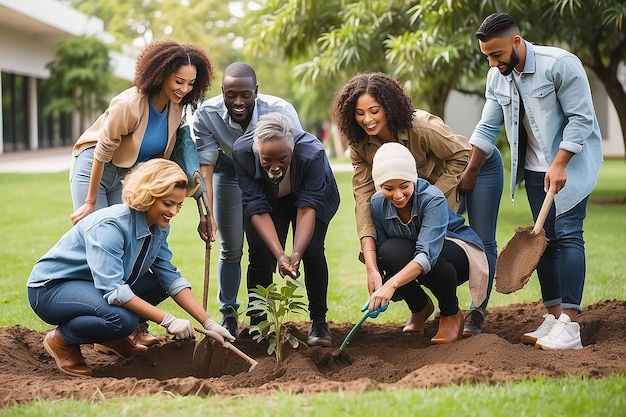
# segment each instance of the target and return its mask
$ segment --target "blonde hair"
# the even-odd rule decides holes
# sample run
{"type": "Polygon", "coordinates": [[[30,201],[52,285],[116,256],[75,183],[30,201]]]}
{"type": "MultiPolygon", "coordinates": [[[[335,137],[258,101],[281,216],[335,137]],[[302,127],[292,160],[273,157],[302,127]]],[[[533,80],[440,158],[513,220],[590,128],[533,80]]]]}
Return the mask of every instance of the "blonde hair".
{"type": "Polygon", "coordinates": [[[122,181],[123,186],[122,199],[127,205],[135,210],[145,212],[154,203],[156,199],[170,194],[174,188],[182,188],[186,190],[188,187],[187,176],[178,164],[170,160],[159,158],[155,158],[136,165],[125,177],[122,181]]]}

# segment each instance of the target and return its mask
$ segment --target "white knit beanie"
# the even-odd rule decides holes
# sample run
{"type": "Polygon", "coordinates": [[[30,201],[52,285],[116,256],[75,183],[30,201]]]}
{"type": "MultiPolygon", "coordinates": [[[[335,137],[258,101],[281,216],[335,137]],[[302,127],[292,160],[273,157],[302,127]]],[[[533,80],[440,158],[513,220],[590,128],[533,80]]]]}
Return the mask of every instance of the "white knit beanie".
{"type": "Polygon", "coordinates": [[[409,149],[399,143],[393,142],[389,142],[382,145],[374,155],[372,167],[372,177],[376,186],[379,187],[387,181],[396,179],[414,182],[418,179],[415,160],[409,149]]]}

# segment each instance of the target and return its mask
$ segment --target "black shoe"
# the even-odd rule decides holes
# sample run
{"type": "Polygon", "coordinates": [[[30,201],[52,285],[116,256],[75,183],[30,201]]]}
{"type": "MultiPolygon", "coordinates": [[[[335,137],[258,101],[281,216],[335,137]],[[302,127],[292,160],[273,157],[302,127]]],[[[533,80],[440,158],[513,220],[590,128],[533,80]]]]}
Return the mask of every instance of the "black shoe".
{"type": "Polygon", "coordinates": [[[231,335],[236,339],[237,339],[238,335],[238,326],[237,317],[228,316],[227,317],[223,317],[220,323],[219,324],[228,330],[231,335]]]}
{"type": "Polygon", "coordinates": [[[484,320],[484,313],[478,309],[474,309],[466,316],[464,328],[462,333],[463,337],[468,337],[482,333],[482,328],[484,320]]]}
{"type": "Polygon", "coordinates": [[[328,326],[326,322],[312,322],[308,335],[308,339],[307,342],[308,346],[324,346],[328,347],[332,344],[329,330],[328,326]]]}

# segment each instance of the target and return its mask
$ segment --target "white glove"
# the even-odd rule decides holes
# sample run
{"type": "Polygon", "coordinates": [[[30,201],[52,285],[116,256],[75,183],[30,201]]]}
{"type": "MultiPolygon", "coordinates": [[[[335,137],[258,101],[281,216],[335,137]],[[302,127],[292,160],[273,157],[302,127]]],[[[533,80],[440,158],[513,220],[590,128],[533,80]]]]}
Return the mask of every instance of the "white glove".
{"type": "Polygon", "coordinates": [[[226,340],[232,343],[235,339],[226,328],[218,324],[212,319],[207,319],[203,324],[203,328],[208,331],[214,332],[218,334],[226,340]]]}
{"type": "Polygon", "coordinates": [[[194,333],[194,329],[189,320],[179,319],[168,313],[167,312],[163,320],[160,324],[162,326],[167,330],[167,332],[173,335],[179,339],[185,339],[193,337],[194,333]]]}

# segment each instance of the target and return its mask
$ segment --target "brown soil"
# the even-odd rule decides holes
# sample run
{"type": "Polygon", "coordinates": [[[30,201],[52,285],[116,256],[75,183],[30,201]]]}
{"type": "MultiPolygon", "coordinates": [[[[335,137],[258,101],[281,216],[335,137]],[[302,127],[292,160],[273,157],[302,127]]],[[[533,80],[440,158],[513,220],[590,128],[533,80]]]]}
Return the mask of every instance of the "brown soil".
{"type": "MultiPolygon", "coordinates": [[[[0,406],[5,407],[39,398],[50,401],[65,398],[100,400],[123,395],[144,395],[162,392],[197,396],[218,395],[227,397],[270,394],[274,390],[292,393],[316,393],[330,391],[354,393],[375,389],[410,388],[423,388],[475,382],[494,384],[542,376],[558,378],[568,375],[585,375],[591,378],[600,378],[615,373],[626,374],[626,301],[610,300],[588,306],[580,318],[582,340],[585,348],[577,351],[545,351],[519,343],[520,337],[524,332],[534,330],[542,321],[543,308],[540,303],[510,305],[491,309],[481,334],[449,345],[433,346],[429,341],[436,332],[437,321],[428,321],[424,337],[402,334],[400,324],[379,324],[373,319],[367,319],[340,355],[338,349],[352,327],[350,323],[330,323],[334,346],[327,348],[317,347],[299,350],[286,346],[287,357],[280,366],[244,331],[236,346],[258,361],[256,368],[248,373],[250,365],[233,353],[212,342],[163,340],[163,345],[150,348],[148,353],[124,360],[98,353],[89,344],[81,347],[87,362],[93,367],[94,377],[73,377],[60,372],[41,344],[45,333],[18,327],[0,328],[0,406]]],[[[301,339],[306,339],[307,323],[293,323],[293,332],[301,339]]]]}

